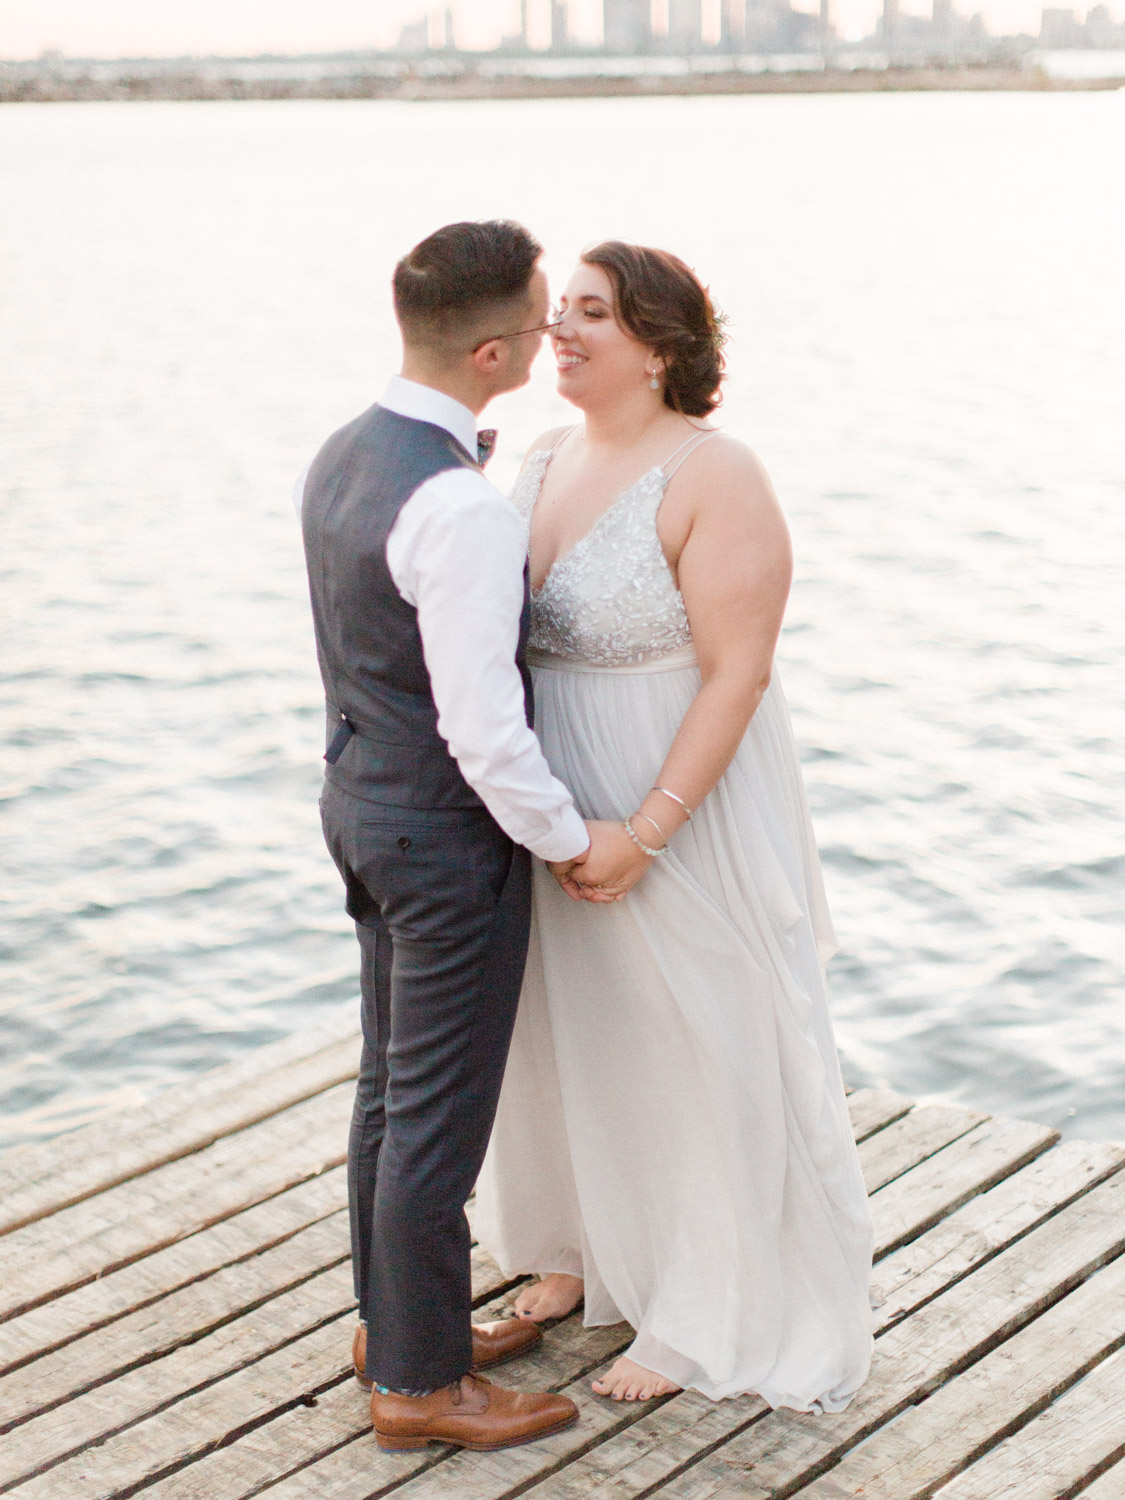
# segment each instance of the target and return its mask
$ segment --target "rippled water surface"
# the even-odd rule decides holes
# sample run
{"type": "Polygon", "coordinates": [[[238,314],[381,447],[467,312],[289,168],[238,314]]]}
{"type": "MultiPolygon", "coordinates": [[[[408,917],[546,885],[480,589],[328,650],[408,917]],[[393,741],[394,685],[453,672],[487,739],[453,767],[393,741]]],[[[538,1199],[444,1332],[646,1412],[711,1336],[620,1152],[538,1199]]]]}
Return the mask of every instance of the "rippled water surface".
{"type": "MultiPolygon", "coordinates": [[[[404,105],[371,103],[6,106],[0,114],[0,528],[1,1142],[49,1134],[315,1020],[355,991],[353,942],[315,818],[322,720],[291,483],[324,434],[373,400],[396,357],[385,287],[395,255],[442,220],[503,214],[524,218],[548,245],[557,278],[585,241],[616,234],[678,249],[702,271],[732,320],[727,426],[757,446],[772,473],[795,531],[799,569],[781,652],[843,949],[831,977],[848,1077],[1036,1117],[1085,1136],[1125,1135],[1123,565],[1125,555],[1123,95],[942,95],[404,105]]],[[[495,407],[503,442],[492,472],[510,482],[523,445],[565,414],[544,359],[531,387],[495,407]]]]}

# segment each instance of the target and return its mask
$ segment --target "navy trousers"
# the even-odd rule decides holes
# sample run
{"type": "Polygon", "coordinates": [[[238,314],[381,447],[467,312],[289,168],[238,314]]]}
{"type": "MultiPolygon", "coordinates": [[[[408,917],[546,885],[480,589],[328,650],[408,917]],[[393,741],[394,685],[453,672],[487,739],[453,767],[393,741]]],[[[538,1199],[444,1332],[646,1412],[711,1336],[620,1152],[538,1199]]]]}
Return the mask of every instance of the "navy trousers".
{"type": "Polygon", "coordinates": [[[530,925],[530,856],[502,831],[485,809],[408,810],[362,801],[327,783],[320,807],[327,845],[343,878],[361,949],[363,1051],[350,1137],[348,1165],[353,1267],[360,1314],[367,1322],[366,1375],[396,1391],[433,1389],[457,1379],[471,1368],[471,1242],[464,1206],[479,1173],[494,1119],[523,977],[530,925]]]}

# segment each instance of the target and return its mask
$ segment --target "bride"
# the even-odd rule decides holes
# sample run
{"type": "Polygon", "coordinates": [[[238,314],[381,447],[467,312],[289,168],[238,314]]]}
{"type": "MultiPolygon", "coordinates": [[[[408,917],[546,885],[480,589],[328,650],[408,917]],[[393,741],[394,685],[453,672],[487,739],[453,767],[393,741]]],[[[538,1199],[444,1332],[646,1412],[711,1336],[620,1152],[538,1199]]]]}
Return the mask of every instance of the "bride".
{"type": "Polygon", "coordinates": [[[605,820],[609,852],[572,868],[537,866],[531,951],[496,1125],[478,1188],[476,1234],[507,1274],[538,1274],[516,1303],[519,1315],[542,1322],[584,1304],[587,1326],[629,1321],[635,1341],[593,1389],[618,1399],[640,1399],[690,1386],[713,1398],[754,1391],[774,1406],[836,1412],[859,1390],[870,1364],[870,1222],[825,1000],[822,967],[834,945],[792,732],[772,663],[792,569],[786,528],[766,475],[752,452],[708,423],[722,378],[721,327],[705,290],[683,262],[664,252],[610,241],[587,252],[567,287],[554,340],[561,392],[585,417],[581,425],[545,434],[529,455],[512,497],[529,525],[536,725],[549,761],[587,818],[605,820]]]}

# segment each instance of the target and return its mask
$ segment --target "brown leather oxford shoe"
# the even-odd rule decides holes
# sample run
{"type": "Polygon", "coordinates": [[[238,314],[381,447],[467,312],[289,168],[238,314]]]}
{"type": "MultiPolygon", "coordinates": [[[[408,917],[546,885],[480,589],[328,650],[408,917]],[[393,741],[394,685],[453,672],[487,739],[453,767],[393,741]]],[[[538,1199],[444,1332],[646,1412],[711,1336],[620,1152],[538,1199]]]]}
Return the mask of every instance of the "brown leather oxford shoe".
{"type": "Polygon", "coordinates": [[[371,1411],[378,1448],[388,1452],[422,1448],[431,1443],[450,1444],[477,1451],[491,1451],[534,1441],[574,1424],[579,1414],[576,1404],[567,1397],[555,1394],[514,1392],[494,1385],[486,1377],[470,1374],[424,1397],[372,1392],[371,1411]]]}
{"type": "MultiPolygon", "coordinates": [[[[543,1332],[536,1323],[517,1318],[509,1318],[472,1326],[472,1371],[477,1372],[503,1363],[527,1352],[539,1342],[543,1332]]],[[[366,1327],[358,1323],[353,1339],[353,1366],[356,1379],[363,1389],[372,1390],[372,1382],[365,1376],[366,1327]]]]}

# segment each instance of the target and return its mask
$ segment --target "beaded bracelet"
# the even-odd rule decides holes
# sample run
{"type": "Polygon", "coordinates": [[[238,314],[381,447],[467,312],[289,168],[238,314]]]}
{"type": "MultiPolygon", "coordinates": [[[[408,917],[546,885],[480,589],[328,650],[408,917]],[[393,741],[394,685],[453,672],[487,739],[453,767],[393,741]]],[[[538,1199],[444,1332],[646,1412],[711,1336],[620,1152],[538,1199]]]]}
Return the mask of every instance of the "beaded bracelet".
{"type": "Polygon", "coordinates": [[[659,792],[668,797],[679,805],[685,812],[689,823],[693,816],[692,811],[683,800],[678,795],[664,787],[659,785],[654,785],[651,790],[659,792]]]}
{"type": "Polygon", "coordinates": [[[637,847],[648,856],[654,858],[664,855],[669,851],[667,845],[660,848],[654,848],[644,843],[633,828],[631,818],[625,818],[623,825],[628,835],[637,847]]]}

